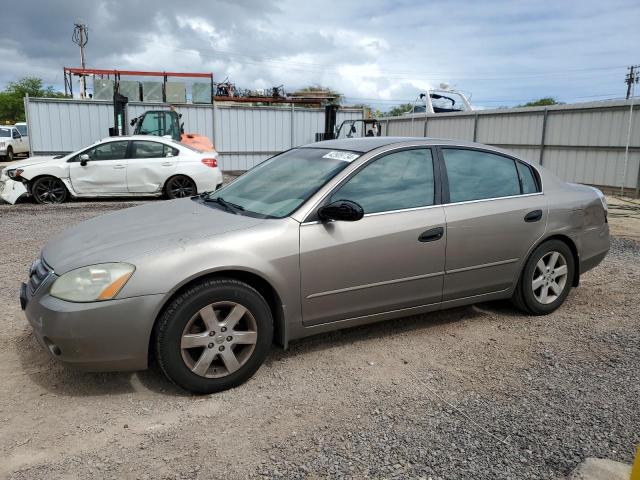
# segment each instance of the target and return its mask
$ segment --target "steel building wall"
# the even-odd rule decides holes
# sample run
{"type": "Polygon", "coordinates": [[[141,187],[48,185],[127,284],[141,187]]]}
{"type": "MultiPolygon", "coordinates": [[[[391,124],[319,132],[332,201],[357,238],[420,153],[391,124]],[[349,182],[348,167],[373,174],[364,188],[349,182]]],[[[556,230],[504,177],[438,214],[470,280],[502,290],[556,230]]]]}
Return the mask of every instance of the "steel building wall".
{"type": "MultiPolygon", "coordinates": [[[[624,149],[626,143],[629,121],[629,101],[608,101],[582,104],[500,110],[425,115],[415,116],[413,134],[419,134],[415,124],[423,125],[426,120],[426,135],[430,137],[471,140],[475,137],[477,142],[498,146],[532,162],[542,164],[565,180],[604,186],[638,188],[640,179],[640,112],[635,113],[627,165],[625,170],[624,149]]],[[[410,118],[389,117],[381,120],[384,127],[383,134],[391,136],[410,134],[410,118]]]]}
{"type": "Polygon", "coordinates": [[[443,117],[429,117],[427,121],[427,137],[436,138],[455,138],[463,140],[473,141],[474,135],[474,117],[467,117],[458,119],[454,117],[445,116],[443,117]]]}
{"type": "Polygon", "coordinates": [[[26,99],[26,112],[31,150],[34,155],[41,154],[49,154],[70,152],[91,144],[107,136],[109,127],[113,126],[113,103],[100,101],[62,100],[48,99],[44,101],[40,99],[26,99]]]}

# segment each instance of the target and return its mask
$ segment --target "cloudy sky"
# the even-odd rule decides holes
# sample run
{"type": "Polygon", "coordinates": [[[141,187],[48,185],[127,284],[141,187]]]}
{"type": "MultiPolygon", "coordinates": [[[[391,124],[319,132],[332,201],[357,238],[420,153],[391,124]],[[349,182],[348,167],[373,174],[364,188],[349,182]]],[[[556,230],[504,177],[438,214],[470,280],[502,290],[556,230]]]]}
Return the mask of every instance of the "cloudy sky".
{"type": "Polygon", "coordinates": [[[74,22],[80,17],[89,27],[88,67],[213,72],[218,82],[228,77],[238,86],[252,89],[284,84],[287,91],[316,83],[339,90],[353,103],[367,103],[386,109],[400,102],[412,102],[420,91],[444,82],[470,94],[472,103],[485,107],[508,106],[549,95],[566,102],[588,101],[625,96],[625,66],[640,63],[640,2],[636,0],[529,1],[497,0],[448,2],[436,0],[352,1],[192,0],[186,4],[175,0],[58,0],[26,0],[5,5],[0,36],[0,86],[29,74],[62,89],[63,83],[62,67],[79,65],[79,49],[70,41],[74,22]]]}

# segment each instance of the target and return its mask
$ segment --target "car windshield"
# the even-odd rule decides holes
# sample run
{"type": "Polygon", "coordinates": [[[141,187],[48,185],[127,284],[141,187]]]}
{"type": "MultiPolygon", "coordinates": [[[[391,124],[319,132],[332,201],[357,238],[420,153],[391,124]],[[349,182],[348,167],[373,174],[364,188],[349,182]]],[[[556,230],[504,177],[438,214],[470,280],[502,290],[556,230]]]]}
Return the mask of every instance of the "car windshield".
{"type": "Polygon", "coordinates": [[[222,205],[229,205],[238,212],[251,213],[268,218],[282,218],[292,213],[327,182],[361,154],[354,152],[314,148],[300,148],[290,150],[265,161],[252,169],[227,186],[207,196],[206,201],[215,201],[220,197],[222,205]]]}
{"type": "Polygon", "coordinates": [[[27,136],[27,125],[22,125],[18,124],[15,126],[16,128],[22,136],[27,136]]]}
{"type": "Polygon", "coordinates": [[[11,137],[11,129],[9,128],[0,128],[0,137],[11,137]]]}

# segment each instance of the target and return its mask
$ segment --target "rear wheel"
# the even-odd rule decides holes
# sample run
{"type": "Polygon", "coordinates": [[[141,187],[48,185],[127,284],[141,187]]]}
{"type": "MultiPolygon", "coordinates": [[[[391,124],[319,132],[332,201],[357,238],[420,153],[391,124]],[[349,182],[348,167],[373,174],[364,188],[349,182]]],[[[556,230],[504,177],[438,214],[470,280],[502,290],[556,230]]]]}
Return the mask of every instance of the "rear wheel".
{"type": "Polygon", "coordinates": [[[550,240],[537,247],[526,262],[519,282],[512,299],[516,306],[527,313],[542,315],[551,313],[562,305],[570,291],[575,270],[575,264],[572,252],[564,242],[557,240],[550,240]]]}
{"type": "Polygon", "coordinates": [[[36,202],[40,204],[62,203],[66,200],[68,192],[63,182],[57,178],[48,176],[46,177],[41,177],[34,182],[31,187],[31,192],[36,202]]]}
{"type": "Polygon", "coordinates": [[[156,358],[166,376],[177,385],[192,392],[203,394],[216,392],[235,387],[249,379],[258,369],[263,362],[270,348],[273,334],[273,324],[271,312],[264,298],[254,289],[248,285],[234,280],[208,280],[189,289],[174,299],[159,320],[156,328],[155,345],[156,358]]]}
{"type": "Polygon", "coordinates": [[[168,199],[172,199],[188,197],[196,195],[197,189],[194,181],[189,177],[182,175],[178,175],[170,178],[167,182],[165,188],[165,193],[168,199]]]}

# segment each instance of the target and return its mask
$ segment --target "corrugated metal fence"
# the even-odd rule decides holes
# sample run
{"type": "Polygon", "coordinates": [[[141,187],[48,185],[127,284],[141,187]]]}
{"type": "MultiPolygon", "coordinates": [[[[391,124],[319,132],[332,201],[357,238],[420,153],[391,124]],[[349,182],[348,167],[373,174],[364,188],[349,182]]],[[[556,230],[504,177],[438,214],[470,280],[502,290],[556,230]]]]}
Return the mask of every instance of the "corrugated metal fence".
{"type": "Polygon", "coordinates": [[[410,117],[393,117],[382,119],[383,134],[391,136],[420,136],[469,140],[501,147],[531,161],[542,164],[565,180],[602,186],[638,189],[640,179],[640,111],[635,111],[630,140],[628,161],[625,165],[625,149],[629,124],[630,101],[612,101],[557,106],[490,110],[460,113],[421,115],[410,117]]]}
{"type": "MultiPolygon", "coordinates": [[[[246,170],[272,155],[293,147],[313,142],[315,138],[315,133],[324,131],[324,110],[317,108],[285,107],[252,107],[232,105],[218,105],[176,105],[176,109],[182,116],[186,131],[205,135],[212,139],[220,156],[219,161],[223,170],[246,170]]],[[[27,98],[25,102],[32,155],[69,152],[79,149],[107,136],[109,127],[113,126],[113,102],[59,99],[27,98]]],[[[132,102],[127,105],[129,120],[148,110],[169,109],[167,105],[132,102]]],[[[339,125],[343,120],[363,118],[363,109],[341,109],[336,117],[339,125]]]]}

